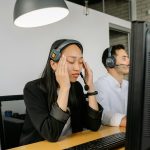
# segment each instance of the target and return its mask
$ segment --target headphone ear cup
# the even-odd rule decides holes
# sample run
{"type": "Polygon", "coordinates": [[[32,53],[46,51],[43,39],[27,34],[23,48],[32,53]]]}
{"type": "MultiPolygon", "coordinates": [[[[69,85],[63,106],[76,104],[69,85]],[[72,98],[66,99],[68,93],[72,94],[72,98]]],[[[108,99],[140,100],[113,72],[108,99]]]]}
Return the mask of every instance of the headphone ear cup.
{"type": "Polygon", "coordinates": [[[61,56],[61,53],[56,49],[52,49],[50,55],[50,57],[53,61],[58,62],[61,56]]]}
{"type": "Polygon", "coordinates": [[[110,56],[112,57],[108,57],[106,60],[106,66],[110,68],[114,68],[116,64],[116,60],[114,56],[110,56]]]}

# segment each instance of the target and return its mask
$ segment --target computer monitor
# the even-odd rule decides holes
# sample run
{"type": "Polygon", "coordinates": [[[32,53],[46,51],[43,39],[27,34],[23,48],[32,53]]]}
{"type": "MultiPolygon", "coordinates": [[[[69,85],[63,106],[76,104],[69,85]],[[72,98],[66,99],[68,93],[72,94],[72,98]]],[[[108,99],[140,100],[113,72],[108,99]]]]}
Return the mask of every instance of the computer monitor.
{"type": "Polygon", "coordinates": [[[142,21],[134,21],[133,23],[132,21],[131,34],[131,39],[130,62],[131,68],[130,66],[129,83],[129,92],[128,101],[127,115],[127,119],[126,140],[127,138],[126,146],[126,150],[149,150],[150,148],[150,23],[142,21]]]}

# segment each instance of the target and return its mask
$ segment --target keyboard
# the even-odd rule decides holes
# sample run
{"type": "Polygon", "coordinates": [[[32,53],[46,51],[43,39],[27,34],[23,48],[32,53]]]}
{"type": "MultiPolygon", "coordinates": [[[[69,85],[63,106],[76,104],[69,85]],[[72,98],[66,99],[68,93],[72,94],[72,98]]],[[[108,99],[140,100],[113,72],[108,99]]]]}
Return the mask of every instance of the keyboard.
{"type": "Polygon", "coordinates": [[[125,146],[125,132],[119,132],[121,133],[117,133],[104,137],[91,141],[89,141],[89,142],[74,146],[75,147],[71,147],[64,150],[111,150],[117,148],[119,148],[125,146]]]}

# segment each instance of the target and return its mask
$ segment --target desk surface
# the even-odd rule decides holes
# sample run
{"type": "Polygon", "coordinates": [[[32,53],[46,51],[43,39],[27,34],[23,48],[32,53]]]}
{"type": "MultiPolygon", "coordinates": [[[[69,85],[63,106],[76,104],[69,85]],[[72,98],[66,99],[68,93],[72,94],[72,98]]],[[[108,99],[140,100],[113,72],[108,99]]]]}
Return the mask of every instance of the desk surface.
{"type": "MultiPolygon", "coordinates": [[[[120,132],[125,131],[125,128],[119,127],[110,127],[104,126],[99,129],[99,130],[95,132],[91,131],[88,130],[73,134],[67,137],[63,137],[57,142],[53,142],[43,141],[35,143],[22,146],[10,149],[13,150],[40,150],[42,149],[47,150],[52,149],[56,150],[60,150],[71,147],[77,145],[100,138],[100,137],[104,137],[112,134],[120,132]]],[[[118,150],[124,150],[124,148],[122,148],[118,150]]]]}

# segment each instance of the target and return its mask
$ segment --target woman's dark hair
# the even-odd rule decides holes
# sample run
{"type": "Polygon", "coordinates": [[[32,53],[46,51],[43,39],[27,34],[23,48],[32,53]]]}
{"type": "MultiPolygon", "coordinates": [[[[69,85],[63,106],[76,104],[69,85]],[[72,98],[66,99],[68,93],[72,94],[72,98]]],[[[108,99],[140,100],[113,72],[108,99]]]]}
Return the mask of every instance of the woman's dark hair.
{"type": "MultiPolygon", "coordinates": [[[[112,47],[111,51],[111,55],[114,56],[116,56],[116,51],[121,50],[119,49],[124,49],[125,51],[125,49],[124,45],[120,44],[115,45],[111,46],[112,47]]],[[[109,52],[109,48],[106,48],[103,53],[102,56],[102,62],[105,67],[106,67],[106,60],[108,57],[108,52],[109,54],[108,50],[109,52]]]]}
{"type": "MultiPolygon", "coordinates": [[[[42,79],[42,87],[41,85],[42,90],[43,90],[47,93],[48,103],[49,110],[51,110],[51,108],[52,104],[56,102],[57,100],[58,95],[57,94],[57,90],[59,86],[56,80],[55,73],[52,68],[50,64],[50,59],[51,61],[50,55],[49,55],[47,61],[47,62],[41,77],[42,79]]],[[[50,54],[52,50],[52,49],[56,49],[63,43],[67,40],[70,40],[68,39],[62,39],[55,41],[52,45],[50,49],[50,50],[49,54],[50,54]]],[[[83,52],[82,45],[75,44],[81,49],[82,53],[83,52]]],[[[69,44],[61,50],[61,52],[68,46],[72,44],[69,44]]]]}

